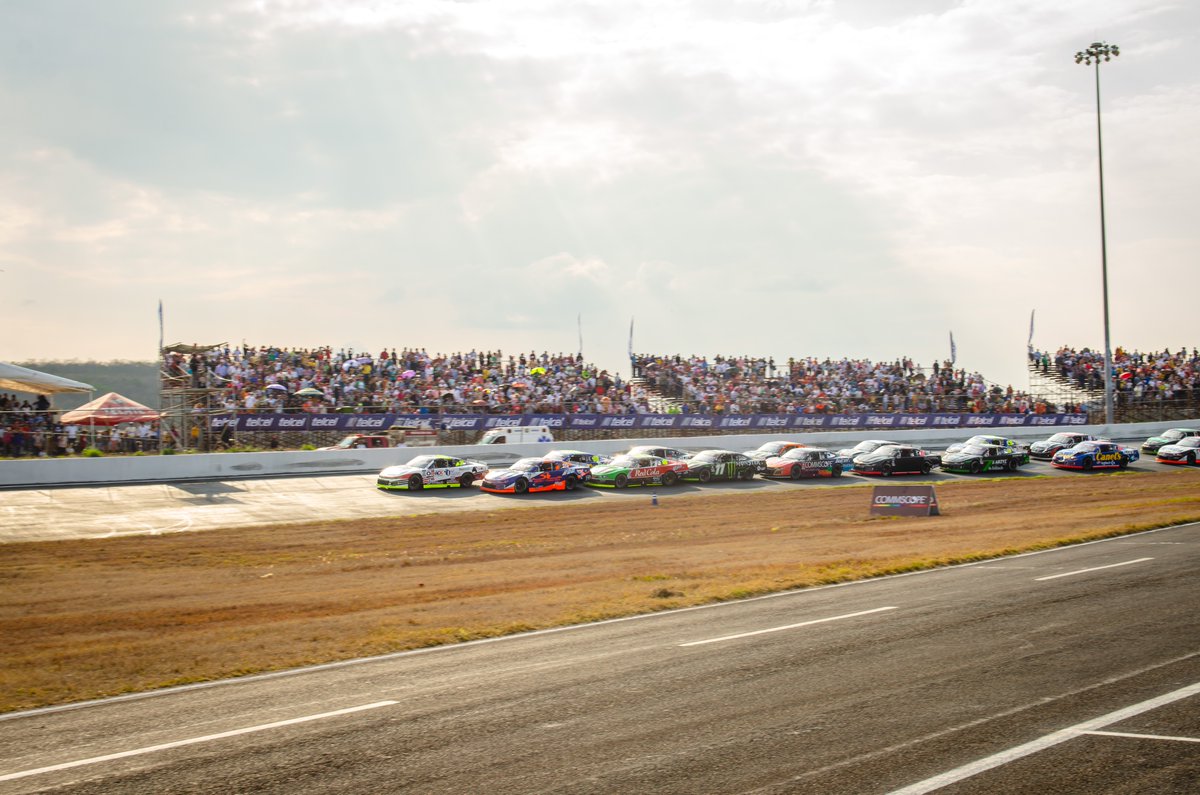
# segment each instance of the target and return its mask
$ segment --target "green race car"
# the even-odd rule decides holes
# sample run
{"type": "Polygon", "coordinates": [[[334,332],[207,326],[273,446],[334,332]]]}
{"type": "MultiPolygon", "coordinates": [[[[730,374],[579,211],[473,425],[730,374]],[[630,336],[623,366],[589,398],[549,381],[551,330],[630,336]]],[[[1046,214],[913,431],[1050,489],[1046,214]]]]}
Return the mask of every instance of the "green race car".
{"type": "Polygon", "coordinates": [[[1159,435],[1150,437],[1142,445],[1140,450],[1144,453],[1155,453],[1162,447],[1166,445],[1174,444],[1183,439],[1188,437],[1200,435],[1200,430],[1189,428],[1172,428],[1159,435]]]}
{"type": "Polygon", "coordinates": [[[683,462],[643,455],[634,455],[626,454],[618,456],[608,463],[594,466],[586,485],[596,487],[623,488],[627,486],[648,484],[670,486],[675,485],[688,470],[688,465],[683,462]]]}
{"type": "Polygon", "coordinates": [[[1027,451],[991,444],[969,443],[954,452],[949,452],[943,455],[940,467],[943,471],[975,474],[990,471],[1016,471],[1020,466],[1029,462],[1030,456],[1027,451]]]}

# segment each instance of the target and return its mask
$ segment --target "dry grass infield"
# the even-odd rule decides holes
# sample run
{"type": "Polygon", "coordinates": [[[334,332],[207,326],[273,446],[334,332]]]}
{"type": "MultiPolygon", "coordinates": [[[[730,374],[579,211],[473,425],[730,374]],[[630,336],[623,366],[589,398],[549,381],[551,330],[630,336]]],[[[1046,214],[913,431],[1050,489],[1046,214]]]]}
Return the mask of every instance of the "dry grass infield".
{"type": "Polygon", "coordinates": [[[937,486],[943,516],[928,518],[869,518],[869,488],[828,488],[805,483],[764,493],[730,493],[678,498],[661,489],[657,508],[646,497],[577,505],[487,511],[488,502],[506,497],[481,496],[479,512],[258,527],[163,536],[8,544],[0,572],[0,711],[6,711],[601,619],[973,560],[1200,519],[1200,470],[950,482],[937,486]]]}

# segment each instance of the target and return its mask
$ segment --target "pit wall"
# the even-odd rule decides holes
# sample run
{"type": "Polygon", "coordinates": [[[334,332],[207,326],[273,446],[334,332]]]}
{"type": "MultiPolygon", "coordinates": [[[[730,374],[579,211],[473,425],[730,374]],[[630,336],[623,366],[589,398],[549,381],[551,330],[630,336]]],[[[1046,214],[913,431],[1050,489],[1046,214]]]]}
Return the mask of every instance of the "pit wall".
{"type": "MultiPolygon", "coordinates": [[[[875,431],[870,430],[789,434],[719,435],[700,437],[605,440],[506,445],[474,445],[431,448],[397,448],[368,450],[193,454],[20,460],[0,461],[0,488],[29,489],[56,487],[239,479],[265,477],[372,473],[422,454],[437,452],[499,466],[523,457],[539,455],[553,449],[581,449],[600,454],[615,454],[641,443],[693,451],[712,449],[751,450],[768,441],[785,439],[834,450],[852,446],[863,439],[880,438],[923,446],[935,451],[973,434],[960,428],[943,430],[875,431]]],[[[995,433],[1029,443],[1061,430],[1076,430],[1122,441],[1138,441],[1173,427],[1196,427],[1200,420],[1085,426],[1066,428],[973,428],[976,433],[995,433]]]]}

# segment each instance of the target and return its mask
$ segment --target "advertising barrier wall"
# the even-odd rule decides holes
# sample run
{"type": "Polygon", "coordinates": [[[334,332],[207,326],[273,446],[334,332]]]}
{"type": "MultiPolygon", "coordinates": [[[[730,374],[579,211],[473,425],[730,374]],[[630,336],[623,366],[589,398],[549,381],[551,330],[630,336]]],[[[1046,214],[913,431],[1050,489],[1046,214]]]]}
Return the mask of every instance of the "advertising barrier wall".
{"type": "Polygon", "coordinates": [[[547,426],[553,429],[583,430],[714,430],[809,431],[855,429],[993,428],[1073,426],[1087,424],[1087,414],[976,414],[954,413],[912,414],[878,413],[847,415],[771,414],[707,415],[677,414],[542,414],[512,415],[354,414],[278,414],[216,415],[210,418],[210,429],[219,433],[231,424],[236,431],[332,431],[349,432],[382,431],[393,428],[469,431],[481,431],[500,426],[547,426]]]}

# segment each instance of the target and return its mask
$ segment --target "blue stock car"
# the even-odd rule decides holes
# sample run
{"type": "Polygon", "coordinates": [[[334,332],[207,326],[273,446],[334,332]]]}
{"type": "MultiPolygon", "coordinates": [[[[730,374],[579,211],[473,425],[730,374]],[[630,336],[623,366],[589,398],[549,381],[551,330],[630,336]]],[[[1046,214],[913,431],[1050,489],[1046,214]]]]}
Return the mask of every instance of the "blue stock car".
{"type": "Polygon", "coordinates": [[[1099,440],[1081,442],[1073,447],[1060,451],[1054,455],[1050,465],[1056,468],[1090,471],[1096,469],[1124,469],[1131,463],[1140,459],[1140,453],[1136,449],[1121,446],[1113,442],[1099,440]]]}
{"type": "Polygon", "coordinates": [[[487,470],[480,485],[481,490],[493,493],[505,493],[522,494],[549,491],[570,491],[590,479],[590,468],[567,461],[535,457],[523,458],[506,468],[487,470]]]}

